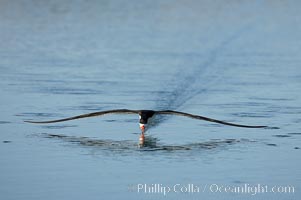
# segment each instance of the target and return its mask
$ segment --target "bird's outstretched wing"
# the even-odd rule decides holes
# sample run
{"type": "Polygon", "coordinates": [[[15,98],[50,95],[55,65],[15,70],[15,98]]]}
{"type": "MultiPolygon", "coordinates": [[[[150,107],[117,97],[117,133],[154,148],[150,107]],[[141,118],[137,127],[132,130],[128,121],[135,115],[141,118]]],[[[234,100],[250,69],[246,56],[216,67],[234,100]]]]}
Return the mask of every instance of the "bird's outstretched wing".
{"type": "Polygon", "coordinates": [[[47,121],[31,121],[27,120],[23,122],[34,123],[53,123],[66,121],[78,119],[83,118],[99,116],[109,114],[138,114],[139,112],[139,110],[135,110],[121,109],[114,109],[116,110],[111,110],[96,112],[85,114],[80,115],[72,117],[62,119],[47,121]]]}
{"type": "Polygon", "coordinates": [[[156,111],[156,114],[160,114],[175,115],[183,116],[192,118],[200,120],[204,120],[206,121],[213,122],[226,125],[239,127],[250,128],[267,128],[267,126],[256,126],[244,125],[231,123],[223,121],[210,118],[202,116],[196,115],[191,114],[177,111],[169,110],[164,110],[160,111],[156,111]]]}

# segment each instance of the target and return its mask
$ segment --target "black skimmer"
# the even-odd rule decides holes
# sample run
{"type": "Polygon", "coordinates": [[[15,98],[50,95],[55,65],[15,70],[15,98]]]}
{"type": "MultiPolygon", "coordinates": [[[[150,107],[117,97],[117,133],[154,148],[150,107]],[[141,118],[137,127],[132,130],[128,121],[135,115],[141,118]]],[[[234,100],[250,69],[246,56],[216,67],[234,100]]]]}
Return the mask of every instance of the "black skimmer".
{"type": "Polygon", "coordinates": [[[47,123],[54,123],[72,120],[90,117],[103,116],[101,115],[112,114],[138,114],[140,118],[139,123],[140,128],[142,132],[140,138],[140,143],[142,143],[143,145],[144,139],[144,134],[147,128],[148,123],[151,118],[156,115],[175,115],[187,117],[195,119],[208,121],[225,125],[238,127],[247,128],[267,128],[267,126],[254,126],[246,125],[231,123],[206,117],[178,111],[170,110],[162,110],[158,111],[150,110],[139,110],[119,109],[114,109],[116,110],[111,110],[96,112],[85,114],[80,115],[67,118],[60,119],[48,121],[31,121],[27,120],[23,122],[34,123],[42,124],[47,123]]]}

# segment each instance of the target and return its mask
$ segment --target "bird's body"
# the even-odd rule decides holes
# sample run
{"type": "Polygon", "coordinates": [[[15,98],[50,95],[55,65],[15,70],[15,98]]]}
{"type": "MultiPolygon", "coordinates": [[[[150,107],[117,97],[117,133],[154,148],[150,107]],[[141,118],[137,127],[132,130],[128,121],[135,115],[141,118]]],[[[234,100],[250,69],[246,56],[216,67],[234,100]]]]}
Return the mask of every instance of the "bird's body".
{"type": "Polygon", "coordinates": [[[149,110],[140,110],[118,109],[114,109],[116,110],[111,110],[96,112],[85,114],[80,115],[72,117],[54,120],[48,121],[25,121],[25,122],[42,124],[47,123],[54,123],[72,120],[90,117],[94,117],[99,116],[110,114],[138,114],[139,116],[139,125],[141,130],[141,134],[139,140],[139,145],[143,147],[145,142],[145,138],[144,134],[148,127],[152,118],[157,115],[175,115],[187,117],[200,120],[204,120],[207,121],[226,125],[231,126],[247,128],[265,128],[268,126],[254,126],[238,124],[231,123],[206,117],[183,112],[176,111],[170,110],[163,110],[159,111],[149,110]]]}
{"type": "Polygon", "coordinates": [[[206,117],[183,112],[176,111],[170,110],[163,110],[159,111],[149,110],[139,110],[119,109],[114,109],[116,110],[111,110],[96,112],[80,115],[72,117],[55,120],[47,121],[30,121],[28,120],[24,122],[35,123],[40,123],[38,124],[48,123],[54,123],[72,120],[90,117],[94,117],[99,116],[110,114],[138,114],[140,118],[139,122],[140,126],[140,128],[144,131],[148,123],[150,118],[151,118],[155,115],[174,115],[183,116],[195,119],[202,120],[226,125],[231,126],[247,128],[265,128],[268,126],[254,126],[246,125],[231,123],[206,117]]]}

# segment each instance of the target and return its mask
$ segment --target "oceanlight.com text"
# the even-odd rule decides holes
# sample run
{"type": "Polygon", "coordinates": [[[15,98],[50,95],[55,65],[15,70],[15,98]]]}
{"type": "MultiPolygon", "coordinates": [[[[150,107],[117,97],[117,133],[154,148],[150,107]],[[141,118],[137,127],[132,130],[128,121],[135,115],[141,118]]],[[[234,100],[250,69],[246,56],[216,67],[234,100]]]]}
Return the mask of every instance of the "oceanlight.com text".
{"type": "Polygon", "coordinates": [[[239,185],[226,185],[213,183],[211,184],[205,184],[203,185],[190,183],[186,184],[182,184],[178,183],[174,184],[161,184],[157,183],[151,184],[140,183],[134,184],[128,187],[129,191],[134,192],[141,194],[157,194],[166,196],[171,193],[197,194],[202,193],[229,193],[240,194],[255,195],[271,193],[276,193],[295,194],[295,187],[291,185],[272,185],[272,186],[261,184],[247,184],[247,183],[239,185]]]}

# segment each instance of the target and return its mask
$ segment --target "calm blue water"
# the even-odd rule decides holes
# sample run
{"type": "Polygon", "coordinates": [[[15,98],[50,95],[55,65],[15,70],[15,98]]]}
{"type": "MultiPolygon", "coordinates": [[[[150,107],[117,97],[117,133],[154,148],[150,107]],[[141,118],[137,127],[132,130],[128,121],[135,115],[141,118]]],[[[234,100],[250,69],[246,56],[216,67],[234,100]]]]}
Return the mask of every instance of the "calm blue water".
{"type": "Polygon", "coordinates": [[[221,2],[205,1],[90,1],[7,1],[0,1],[0,131],[0,199],[8,199],[206,199],[300,199],[301,174],[300,167],[301,129],[301,18],[299,1],[248,1],[244,2],[234,1],[221,2]],[[118,108],[139,109],[173,109],[237,123],[275,127],[280,129],[247,129],[225,126],[179,117],[167,117],[147,132],[147,147],[138,148],[139,128],[137,115],[114,115],[43,125],[25,124],[23,120],[49,120],[86,113],[118,108]],[[245,192],[237,192],[237,188],[250,188],[245,192]],[[293,188],[294,192],[284,192],[287,186],[293,188]],[[255,191],[258,185],[269,190],[255,191]],[[278,192],[270,192],[274,185],[278,192]]]}

